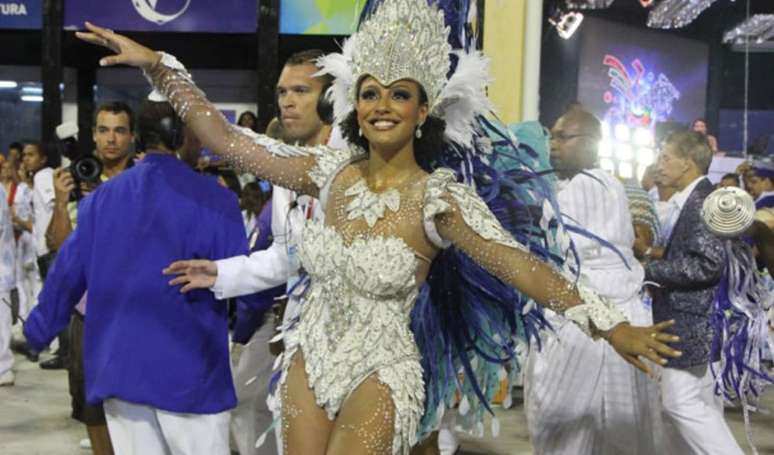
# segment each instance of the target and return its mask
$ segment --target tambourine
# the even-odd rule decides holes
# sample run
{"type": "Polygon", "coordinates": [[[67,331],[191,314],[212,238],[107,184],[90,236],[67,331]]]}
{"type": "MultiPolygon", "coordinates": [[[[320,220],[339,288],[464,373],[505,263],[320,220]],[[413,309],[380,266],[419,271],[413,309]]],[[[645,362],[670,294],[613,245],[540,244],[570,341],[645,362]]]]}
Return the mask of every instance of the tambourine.
{"type": "Polygon", "coordinates": [[[711,233],[724,238],[737,238],[749,229],[753,223],[756,209],[752,197],[742,189],[734,187],[716,189],[705,199],[702,210],[702,217],[705,224],[711,233]]]}

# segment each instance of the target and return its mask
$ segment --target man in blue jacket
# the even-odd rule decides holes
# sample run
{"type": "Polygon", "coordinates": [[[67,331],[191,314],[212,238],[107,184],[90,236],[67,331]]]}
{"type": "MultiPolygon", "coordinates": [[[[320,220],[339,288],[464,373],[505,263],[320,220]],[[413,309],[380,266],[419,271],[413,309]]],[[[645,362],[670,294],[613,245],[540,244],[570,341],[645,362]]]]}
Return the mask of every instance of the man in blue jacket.
{"type": "Polygon", "coordinates": [[[169,285],[161,270],[178,257],[192,257],[215,260],[247,253],[246,235],[236,197],[211,179],[196,173],[172,152],[182,143],[184,127],[167,103],[146,102],[138,121],[139,135],[147,154],[140,164],[105,183],[80,204],[76,229],[61,248],[39,298],[39,303],[28,318],[24,333],[31,347],[40,351],[68,322],[73,309],[88,288],[89,308],[85,318],[84,363],[88,403],[103,402],[110,434],[116,454],[228,454],[229,410],[237,403],[229,364],[227,310],[224,302],[217,301],[211,291],[201,290],[184,294],[169,285]]]}
{"type": "Polygon", "coordinates": [[[727,258],[722,240],[710,232],[701,220],[701,208],[706,197],[714,190],[714,185],[705,177],[713,155],[704,136],[693,131],[675,132],[667,139],[659,159],[659,170],[663,183],[678,190],[669,201],[670,209],[663,227],[668,241],[665,249],[653,248],[644,255],[651,258],[645,265],[645,281],[655,283],[651,290],[653,301],[653,323],[675,320],[672,330],[681,340],[672,346],[683,353],[682,357],[670,359],[662,374],[661,381],[662,401],[667,433],[667,453],[695,453],[725,455],[742,455],[741,450],[724,419],[722,399],[714,393],[714,379],[710,368],[711,356],[711,345],[714,335],[711,319],[716,290],[720,283],[727,258]]]}

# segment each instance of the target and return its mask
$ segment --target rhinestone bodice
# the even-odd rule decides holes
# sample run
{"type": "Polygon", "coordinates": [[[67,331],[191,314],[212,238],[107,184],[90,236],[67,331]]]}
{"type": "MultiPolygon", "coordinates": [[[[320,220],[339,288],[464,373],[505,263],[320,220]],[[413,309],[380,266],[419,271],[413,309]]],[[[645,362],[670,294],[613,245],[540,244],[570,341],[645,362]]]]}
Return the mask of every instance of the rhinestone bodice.
{"type": "Polygon", "coordinates": [[[336,229],[311,220],[305,227],[303,241],[299,253],[303,266],[315,282],[336,282],[337,287],[346,287],[348,292],[367,298],[388,301],[397,297],[401,298],[416,288],[415,276],[417,264],[417,260],[413,252],[401,238],[370,237],[361,237],[346,245],[336,229]]]}
{"type": "Polygon", "coordinates": [[[419,364],[420,356],[409,325],[411,310],[416,298],[417,289],[415,276],[418,260],[404,241],[397,238],[375,237],[359,238],[347,245],[336,230],[319,222],[310,221],[305,228],[299,255],[303,266],[311,278],[310,287],[306,293],[298,326],[287,333],[286,338],[290,353],[300,348],[304,355],[309,383],[314,390],[318,405],[324,407],[331,418],[335,416],[349,393],[370,375],[376,374],[386,383],[391,382],[389,375],[400,377],[407,384],[399,387],[413,396],[405,398],[396,411],[398,420],[415,420],[421,413],[424,392],[419,364]]]}

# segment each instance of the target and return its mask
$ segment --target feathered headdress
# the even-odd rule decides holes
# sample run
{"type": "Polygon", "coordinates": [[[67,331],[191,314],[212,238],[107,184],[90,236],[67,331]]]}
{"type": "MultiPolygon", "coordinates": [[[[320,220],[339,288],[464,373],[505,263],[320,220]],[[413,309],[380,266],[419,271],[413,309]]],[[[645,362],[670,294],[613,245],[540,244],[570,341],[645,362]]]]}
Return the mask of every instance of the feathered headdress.
{"type": "Polygon", "coordinates": [[[418,82],[427,94],[430,115],[443,119],[446,123],[445,136],[447,140],[465,147],[472,147],[478,116],[485,115],[493,109],[486,95],[486,87],[489,81],[487,58],[480,51],[453,50],[449,43],[451,30],[445,23],[445,13],[435,4],[429,5],[427,0],[395,0],[366,7],[359,30],[344,42],[341,53],[329,54],[318,61],[322,74],[330,74],[336,79],[328,95],[333,100],[336,123],[343,121],[354,108],[358,83],[366,76],[375,77],[382,85],[389,85],[399,80],[408,79],[418,82]]]}

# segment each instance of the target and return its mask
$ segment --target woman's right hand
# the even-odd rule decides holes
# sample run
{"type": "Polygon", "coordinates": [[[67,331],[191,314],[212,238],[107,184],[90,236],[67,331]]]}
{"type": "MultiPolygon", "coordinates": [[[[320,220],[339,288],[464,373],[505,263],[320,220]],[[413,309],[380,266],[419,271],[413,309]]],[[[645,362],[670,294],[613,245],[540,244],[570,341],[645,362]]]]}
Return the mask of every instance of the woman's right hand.
{"type": "Polygon", "coordinates": [[[108,48],[116,54],[111,56],[105,57],[100,60],[100,66],[110,66],[122,64],[133,66],[146,70],[157,64],[161,58],[160,54],[122,35],[117,34],[111,30],[94,25],[88,22],[85,25],[88,32],[77,32],[76,36],[80,39],[90,43],[108,48]]]}

